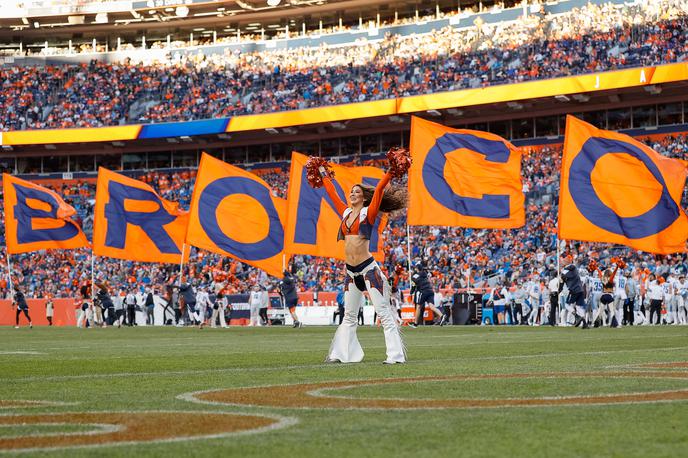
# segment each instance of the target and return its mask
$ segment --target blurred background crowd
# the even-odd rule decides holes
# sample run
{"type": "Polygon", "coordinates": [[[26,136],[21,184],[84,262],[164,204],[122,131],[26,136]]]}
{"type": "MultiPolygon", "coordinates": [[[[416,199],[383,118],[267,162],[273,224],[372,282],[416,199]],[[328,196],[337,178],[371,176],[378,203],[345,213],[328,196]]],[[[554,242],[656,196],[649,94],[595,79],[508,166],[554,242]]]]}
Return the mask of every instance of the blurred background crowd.
{"type": "Polygon", "coordinates": [[[251,52],[228,50],[219,54],[169,52],[166,58],[147,64],[130,61],[114,63],[93,60],[89,64],[49,66],[14,66],[0,69],[0,130],[106,126],[132,123],[188,120],[299,109],[345,103],[367,101],[573,75],[632,67],[684,61],[688,55],[688,3],[680,0],[659,0],[629,4],[592,4],[555,15],[533,13],[508,22],[480,23],[468,28],[447,27],[427,33],[405,35],[387,34],[380,40],[359,40],[346,46],[299,47],[251,52]]]}
{"type": "MultiPolygon", "coordinates": [[[[526,224],[521,228],[509,230],[484,230],[444,227],[411,227],[411,259],[424,261],[430,271],[436,288],[459,287],[489,287],[504,281],[514,284],[522,283],[533,276],[546,280],[556,266],[557,241],[556,230],[561,145],[523,148],[522,170],[523,190],[526,196],[526,224]]],[[[31,296],[75,297],[84,282],[90,282],[91,258],[89,249],[63,251],[37,252],[11,256],[13,276],[31,296]]],[[[245,292],[249,286],[258,283],[271,290],[277,283],[263,272],[236,261],[192,247],[190,262],[184,266],[184,278],[194,278],[201,282],[210,282],[218,273],[228,277],[228,292],[245,292]]],[[[570,243],[563,249],[583,259],[598,259],[603,265],[613,256],[621,256],[639,273],[647,269],[652,272],[688,272],[688,257],[684,254],[660,256],[637,252],[624,247],[594,243],[570,243]]],[[[107,279],[115,287],[132,288],[150,286],[160,288],[178,275],[179,265],[149,264],[98,257],[96,264],[96,276],[107,279]]],[[[343,261],[307,256],[294,256],[292,266],[300,291],[335,291],[344,281],[343,261]]],[[[189,208],[196,169],[178,171],[142,171],[129,174],[150,184],[166,199],[179,202],[182,208],[189,208]]],[[[406,216],[403,210],[392,214],[385,232],[385,268],[388,273],[400,272],[400,289],[409,288],[406,243],[406,216]]],[[[93,225],[92,209],[95,196],[95,183],[70,179],[54,189],[79,212],[76,219],[90,238],[93,225]]],[[[688,160],[688,138],[683,134],[667,136],[659,140],[645,140],[661,154],[688,160]]],[[[271,186],[276,195],[286,198],[288,183],[288,162],[261,175],[271,186]]],[[[384,154],[380,153],[380,159],[362,162],[355,157],[343,157],[343,162],[355,165],[385,166],[384,154]]],[[[7,294],[7,282],[4,274],[0,280],[0,294],[7,294]]],[[[4,247],[4,216],[0,236],[4,247]]],[[[688,207],[688,192],[683,199],[684,208],[688,207]]]]}

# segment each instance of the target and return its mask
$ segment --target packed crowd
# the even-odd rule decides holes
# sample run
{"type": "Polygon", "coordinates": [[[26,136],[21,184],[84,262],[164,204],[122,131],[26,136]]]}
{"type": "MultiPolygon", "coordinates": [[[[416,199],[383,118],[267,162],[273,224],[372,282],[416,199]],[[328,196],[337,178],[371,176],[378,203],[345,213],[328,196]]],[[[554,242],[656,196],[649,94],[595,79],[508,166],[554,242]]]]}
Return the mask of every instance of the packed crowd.
{"type": "Polygon", "coordinates": [[[663,0],[628,6],[590,5],[558,15],[533,14],[508,23],[478,25],[468,29],[447,28],[409,36],[387,35],[380,41],[364,41],[341,47],[292,48],[251,53],[230,52],[209,55],[176,53],[163,62],[146,65],[131,62],[107,63],[94,61],[88,64],[38,67],[3,67],[0,71],[0,103],[5,108],[0,119],[0,130],[11,130],[60,127],[115,125],[125,123],[186,120],[298,109],[343,103],[367,101],[617,69],[681,61],[688,55],[688,4],[678,0],[663,0]]]}
{"type": "MultiPolygon", "coordinates": [[[[526,223],[524,227],[512,230],[486,230],[444,227],[412,227],[411,232],[412,259],[421,259],[429,266],[435,287],[490,287],[505,281],[518,285],[536,276],[545,279],[556,266],[556,226],[561,146],[525,149],[522,162],[523,186],[527,196],[526,223]]],[[[91,256],[88,250],[70,250],[20,254],[11,257],[13,275],[29,295],[71,297],[78,293],[80,284],[91,279],[91,256]]],[[[184,277],[209,282],[218,275],[228,275],[227,293],[241,293],[247,284],[269,285],[275,282],[263,272],[236,261],[193,248],[189,263],[185,265],[184,277]]],[[[166,284],[179,275],[177,265],[149,264],[103,258],[95,262],[97,278],[106,278],[114,285],[147,287],[166,284]]],[[[571,243],[561,250],[604,261],[614,256],[622,256],[630,265],[661,274],[670,271],[688,271],[687,255],[655,256],[616,246],[587,243],[571,243]]],[[[343,280],[342,263],[331,259],[307,256],[294,256],[293,267],[301,291],[335,291],[343,280]]],[[[392,215],[386,231],[385,266],[387,272],[399,272],[400,288],[408,288],[405,210],[392,215]]],[[[182,208],[188,208],[195,178],[195,169],[181,172],[145,171],[134,176],[150,184],[165,198],[180,202],[182,208]]],[[[92,209],[95,193],[95,183],[89,182],[69,181],[54,189],[78,210],[77,220],[89,236],[92,230],[92,209]]],[[[684,135],[671,135],[661,139],[645,140],[656,149],[675,157],[688,159],[688,138],[684,135]]],[[[288,166],[281,171],[271,171],[262,175],[279,197],[286,197],[288,182],[288,166]]],[[[7,294],[6,275],[0,281],[0,294],[7,294]]],[[[381,161],[368,161],[363,164],[385,166],[381,161]]],[[[684,193],[683,207],[688,208],[688,193],[684,193]]],[[[4,221],[0,221],[1,236],[4,240],[4,221]]]]}
{"type": "MultiPolygon", "coordinates": [[[[417,15],[402,17],[398,13],[393,17],[377,16],[376,20],[369,20],[354,24],[343,23],[339,24],[323,25],[316,28],[302,28],[298,30],[281,27],[277,29],[262,30],[261,33],[252,33],[248,30],[240,30],[232,29],[230,34],[223,30],[213,35],[209,30],[202,34],[191,34],[187,37],[177,36],[168,40],[145,41],[145,49],[164,50],[172,50],[203,46],[213,46],[225,44],[248,43],[273,39],[304,38],[302,37],[319,38],[325,35],[357,31],[377,31],[381,28],[416,23],[425,23],[429,21],[449,18],[460,15],[466,17],[485,12],[496,14],[507,8],[513,8],[521,2],[509,0],[490,5],[489,1],[466,6],[458,10],[443,11],[437,8],[429,8],[417,11],[417,15]]],[[[103,42],[96,41],[94,46],[93,41],[86,40],[82,43],[73,45],[71,49],[63,44],[54,46],[43,46],[36,50],[29,48],[0,50],[0,55],[38,55],[42,56],[69,55],[81,53],[102,53],[110,51],[109,47],[103,42]]],[[[133,51],[143,49],[144,41],[126,42],[120,41],[115,49],[119,51],[133,51]]]]}

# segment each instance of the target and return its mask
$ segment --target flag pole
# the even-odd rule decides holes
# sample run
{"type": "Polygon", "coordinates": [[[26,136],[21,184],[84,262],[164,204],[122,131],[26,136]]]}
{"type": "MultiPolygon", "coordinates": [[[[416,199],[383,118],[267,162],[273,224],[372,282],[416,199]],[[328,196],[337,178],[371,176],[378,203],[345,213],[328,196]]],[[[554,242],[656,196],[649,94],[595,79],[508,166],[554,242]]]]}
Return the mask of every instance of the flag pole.
{"type": "Polygon", "coordinates": [[[95,261],[95,255],[92,249],[91,262],[91,300],[93,304],[93,302],[95,295],[95,275],[94,271],[95,271],[94,267],[95,261]]]}
{"type": "Polygon", "coordinates": [[[283,271],[286,270],[286,254],[283,253],[282,257],[282,261],[283,271]]]}
{"type": "MultiPolygon", "coordinates": [[[[558,291],[561,291],[562,286],[560,285],[561,279],[561,253],[560,240],[557,233],[556,236],[556,242],[557,268],[557,272],[556,274],[558,291]]],[[[557,294],[557,308],[559,308],[559,294],[557,294]]],[[[560,320],[563,313],[563,309],[559,310],[560,320]]],[[[556,314],[555,316],[555,322],[557,321],[556,314]]],[[[566,326],[566,323],[561,324],[566,326]]]]}
{"type": "Polygon", "coordinates": [[[11,269],[10,256],[9,252],[6,247],[6,253],[8,280],[8,284],[10,291],[10,299],[14,301],[14,297],[13,284],[11,274],[11,269]]]}
{"type": "Polygon", "coordinates": [[[471,289],[470,287],[471,269],[470,263],[469,265],[468,263],[466,271],[466,275],[467,279],[466,280],[467,287],[467,291],[469,294],[471,289]]]}
{"type": "Polygon", "coordinates": [[[560,257],[561,259],[560,246],[560,240],[557,234],[556,238],[556,242],[557,264],[557,276],[559,276],[561,272],[560,257]]]}
{"type": "Polygon", "coordinates": [[[180,264],[180,269],[178,285],[179,286],[181,287],[183,275],[184,255],[185,255],[186,243],[184,243],[182,249],[180,264]]]}
{"type": "Polygon", "coordinates": [[[407,266],[409,274],[410,276],[411,268],[411,242],[410,227],[407,221],[407,260],[408,266],[407,266]]]}

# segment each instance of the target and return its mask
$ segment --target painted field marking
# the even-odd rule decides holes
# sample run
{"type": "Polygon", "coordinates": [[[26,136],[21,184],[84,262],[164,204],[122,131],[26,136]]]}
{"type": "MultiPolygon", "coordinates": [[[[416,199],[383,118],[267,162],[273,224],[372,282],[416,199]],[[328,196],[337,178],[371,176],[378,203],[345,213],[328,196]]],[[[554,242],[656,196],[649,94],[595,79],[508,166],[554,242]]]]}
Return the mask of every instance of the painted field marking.
{"type": "Polygon", "coordinates": [[[9,355],[43,355],[48,354],[44,352],[32,351],[0,351],[0,356],[9,355]]]}
{"type": "Polygon", "coordinates": [[[518,398],[474,399],[470,398],[450,399],[370,399],[333,395],[326,392],[335,389],[346,389],[367,386],[427,381],[463,381],[504,379],[551,378],[646,378],[688,379],[688,372],[666,372],[621,371],[617,372],[564,372],[466,375],[394,378],[363,380],[344,380],[327,382],[262,386],[200,391],[178,395],[179,399],[202,404],[295,409],[390,409],[397,410],[420,409],[428,410],[437,409],[487,408],[549,406],[594,405],[681,401],[688,400],[688,388],[685,389],[599,395],[518,398]]]}
{"type": "Polygon", "coordinates": [[[37,407],[46,407],[67,406],[71,406],[79,403],[73,402],[47,401],[48,400],[6,400],[0,399],[0,409],[32,408],[37,407]]]}
{"type": "Polygon", "coordinates": [[[0,415],[0,425],[44,425],[49,424],[94,425],[104,426],[106,429],[65,434],[52,432],[41,435],[29,435],[18,437],[0,437],[0,452],[29,452],[75,448],[93,448],[150,443],[165,443],[204,439],[210,439],[249,434],[254,434],[286,427],[298,423],[296,418],[270,414],[257,414],[187,411],[104,411],[100,412],[72,412],[64,413],[0,415]],[[188,434],[195,431],[199,434],[188,434]]]}
{"type": "MultiPolygon", "coordinates": [[[[91,429],[85,431],[65,432],[43,432],[25,433],[13,435],[1,435],[0,439],[16,439],[26,437],[35,437],[52,436],[58,434],[62,436],[79,435],[91,435],[108,433],[120,431],[122,429],[121,426],[111,424],[95,423],[83,423],[80,425],[90,427],[91,429]]],[[[74,426],[74,424],[72,423],[47,422],[49,423],[30,423],[31,426],[74,426]]],[[[4,428],[9,428],[15,426],[29,426],[26,424],[17,425],[15,424],[0,424],[0,431],[4,428]]]]}

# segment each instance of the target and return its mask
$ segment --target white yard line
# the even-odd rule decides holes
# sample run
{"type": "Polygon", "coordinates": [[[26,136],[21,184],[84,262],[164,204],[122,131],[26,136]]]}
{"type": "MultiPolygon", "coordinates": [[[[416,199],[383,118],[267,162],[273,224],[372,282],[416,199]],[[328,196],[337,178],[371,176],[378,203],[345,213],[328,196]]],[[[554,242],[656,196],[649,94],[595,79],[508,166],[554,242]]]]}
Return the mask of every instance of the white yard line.
{"type": "MultiPolygon", "coordinates": [[[[340,368],[346,366],[321,363],[314,364],[262,367],[238,367],[214,369],[183,370],[148,372],[125,372],[105,374],[88,374],[53,376],[37,376],[14,378],[6,378],[0,379],[0,383],[25,382],[60,381],[91,379],[100,379],[138,377],[192,376],[201,374],[257,372],[268,372],[303,369],[334,368],[340,368]]],[[[644,353],[686,350],[688,346],[672,347],[581,352],[573,351],[572,352],[546,353],[522,355],[468,357],[464,358],[458,357],[415,361],[411,360],[405,364],[411,367],[445,361],[482,361],[503,360],[536,359],[567,356],[587,356],[616,354],[623,353],[644,353]]],[[[379,366],[381,361],[370,361],[355,364],[355,366],[379,366]]],[[[429,347],[434,347],[434,345],[423,345],[429,347]]],[[[377,348],[384,348],[384,346],[378,346],[377,348]]]]}

